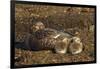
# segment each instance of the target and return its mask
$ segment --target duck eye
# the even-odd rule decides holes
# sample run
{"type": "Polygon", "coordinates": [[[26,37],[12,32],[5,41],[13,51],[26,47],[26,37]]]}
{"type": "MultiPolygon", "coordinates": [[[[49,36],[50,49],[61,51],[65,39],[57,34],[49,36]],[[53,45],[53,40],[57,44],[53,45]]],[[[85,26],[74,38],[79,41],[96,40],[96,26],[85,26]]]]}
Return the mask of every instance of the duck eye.
{"type": "Polygon", "coordinates": [[[71,40],[71,43],[73,43],[73,40],[71,40]]]}

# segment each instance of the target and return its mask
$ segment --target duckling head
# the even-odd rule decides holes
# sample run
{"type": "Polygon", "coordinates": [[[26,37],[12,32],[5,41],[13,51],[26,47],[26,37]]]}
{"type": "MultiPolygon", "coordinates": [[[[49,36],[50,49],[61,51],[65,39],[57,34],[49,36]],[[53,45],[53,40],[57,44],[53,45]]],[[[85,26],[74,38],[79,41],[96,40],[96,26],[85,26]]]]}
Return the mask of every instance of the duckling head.
{"type": "Polygon", "coordinates": [[[69,43],[70,40],[67,38],[62,39],[60,42],[58,40],[57,47],[55,49],[56,53],[62,54],[66,54],[67,52],[67,50],[69,43]]]}

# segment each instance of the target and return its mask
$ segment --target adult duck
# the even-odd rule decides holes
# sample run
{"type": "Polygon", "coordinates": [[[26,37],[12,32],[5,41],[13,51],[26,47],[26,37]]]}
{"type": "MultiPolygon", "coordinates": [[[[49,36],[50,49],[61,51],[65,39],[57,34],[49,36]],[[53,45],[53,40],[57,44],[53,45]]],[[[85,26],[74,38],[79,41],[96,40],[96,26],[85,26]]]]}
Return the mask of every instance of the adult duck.
{"type": "Polygon", "coordinates": [[[32,34],[28,34],[26,39],[25,40],[25,44],[27,47],[28,48],[32,50],[51,50],[55,52],[60,54],[64,54],[70,52],[72,54],[77,54],[82,52],[83,48],[82,42],[81,42],[80,38],[72,35],[68,33],[58,31],[54,29],[48,28],[46,28],[44,24],[42,22],[38,22],[34,24],[31,28],[33,32],[32,34]]]}

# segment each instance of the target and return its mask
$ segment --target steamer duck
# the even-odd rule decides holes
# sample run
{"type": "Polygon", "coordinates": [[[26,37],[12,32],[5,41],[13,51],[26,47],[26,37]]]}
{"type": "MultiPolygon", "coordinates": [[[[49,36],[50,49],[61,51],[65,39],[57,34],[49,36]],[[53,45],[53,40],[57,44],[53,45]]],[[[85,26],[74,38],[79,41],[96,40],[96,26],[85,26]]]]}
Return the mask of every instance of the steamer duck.
{"type": "Polygon", "coordinates": [[[61,32],[54,29],[49,28],[45,28],[44,24],[42,22],[38,22],[34,24],[31,28],[33,32],[32,34],[27,34],[27,38],[25,40],[25,44],[27,47],[28,48],[32,50],[51,50],[55,52],[55,53],[64,54],[68,52],[70,52],[72,54],[77,54],[82,52],[83,46],[81,41],[79,37],[73,36],[67,33],[61,32]]]}

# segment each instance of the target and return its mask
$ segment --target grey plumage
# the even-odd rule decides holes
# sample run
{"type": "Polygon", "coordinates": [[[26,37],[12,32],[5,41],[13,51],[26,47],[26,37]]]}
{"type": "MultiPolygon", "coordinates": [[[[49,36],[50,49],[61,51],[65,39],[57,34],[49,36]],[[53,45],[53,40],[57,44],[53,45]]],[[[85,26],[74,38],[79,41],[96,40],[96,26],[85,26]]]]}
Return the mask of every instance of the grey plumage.
{"type": "MultiPolygon", "coordinates": [[[[35,28],[39,30],[37,30],[34,32],[33,33],[35,34],[27,34],[27,38],[25,40],[25,45],[26,45],[28,49],[35,50],[46,50],[46,49],[55,51],[57,53],[63,53],[64,54],[68,52],[68,51],[72,54],[77,54],[81,52],[82,50],[82,42],[81,42],[79,37],[74,37],[73,35],[66,33],[58,31],[54,29],[41,27],[42,28],[38,28],[38,27],[38,26],[35,28]],[[81,51],[77,52],[76,51],[80,50],[81,51]],[[77,39],[79,39],[78,43],[77,40],[77,39]],[[74,53],[75,51],[77,53],[74,53]]],[[[41,23],[37,25],[41,26],[39,25],[41,24],[44,25],[40,22],[38,23],[41,23]]]]}

